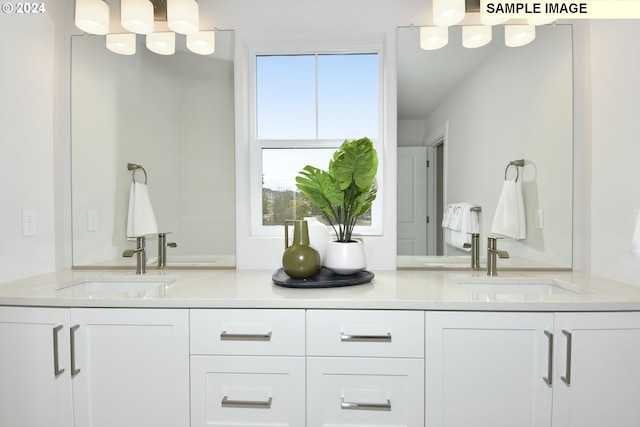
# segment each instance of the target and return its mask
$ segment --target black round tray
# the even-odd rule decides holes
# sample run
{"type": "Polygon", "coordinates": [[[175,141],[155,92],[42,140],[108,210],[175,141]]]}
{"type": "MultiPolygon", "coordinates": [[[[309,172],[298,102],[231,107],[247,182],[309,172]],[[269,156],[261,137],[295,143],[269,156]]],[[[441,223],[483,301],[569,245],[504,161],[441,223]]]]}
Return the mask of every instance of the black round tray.
{"type": "Polygon", "coordinates": [[[322,267],[320,271],[312,277],[305,279],[294,279],[287,275],[281,267],[273,274],[272,279],[275,284],[279,286],[293,288],[318,288],[341,287],[368,283],[373,279],[374,275],[371,271],[364,270],[352,275],[337,275],[327,268],[322,267]]]}

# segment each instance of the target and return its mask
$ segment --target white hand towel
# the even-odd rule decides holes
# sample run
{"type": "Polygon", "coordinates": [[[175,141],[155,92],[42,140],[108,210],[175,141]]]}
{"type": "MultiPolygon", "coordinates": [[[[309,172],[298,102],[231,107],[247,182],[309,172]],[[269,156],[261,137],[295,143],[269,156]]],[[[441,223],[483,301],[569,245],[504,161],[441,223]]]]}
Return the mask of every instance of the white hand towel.
{"type": "Polygon", "coordinates": [[[631,253],[636,256],[640,257],[640,215],[639,213],[636,222],[634,234],[631,247],[631,253]]]}
{"type": "Polygon", "coordinates": [[[492,225],[492,233],[500,235],[518,240],[526,238],[526,223],[524,203],[524,199],[522,189],[522,182],[513,180],[505,180],[496,210],[492,225]]]}
{"type": "Polygon", "coordinates": [[[144,184],[135,182],[131,184],[130,192],[127,223],[127,238],[138,237],[158,233],[158,227],[149,196],[148,187],[144,184]]]}

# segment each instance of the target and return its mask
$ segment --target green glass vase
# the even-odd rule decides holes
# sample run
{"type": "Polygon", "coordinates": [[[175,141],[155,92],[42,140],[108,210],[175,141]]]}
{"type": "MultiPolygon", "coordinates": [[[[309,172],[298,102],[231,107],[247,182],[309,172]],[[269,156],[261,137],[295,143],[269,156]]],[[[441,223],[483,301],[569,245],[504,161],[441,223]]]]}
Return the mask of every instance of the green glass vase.
{"type": "Polygon", "coordinates": [[[315,275],[320,269],[321,263],[320,256],[317,250],[310,246],[309,241],[308,222],[303,220],[287,220],[285,223],[285,250],[283,256],[282,263],[284,272],[290,277],[296,279],[306,279],[315,275]],[[293,237],[292,244],[289,246],[289,226],[293,225],[293,237]]]}

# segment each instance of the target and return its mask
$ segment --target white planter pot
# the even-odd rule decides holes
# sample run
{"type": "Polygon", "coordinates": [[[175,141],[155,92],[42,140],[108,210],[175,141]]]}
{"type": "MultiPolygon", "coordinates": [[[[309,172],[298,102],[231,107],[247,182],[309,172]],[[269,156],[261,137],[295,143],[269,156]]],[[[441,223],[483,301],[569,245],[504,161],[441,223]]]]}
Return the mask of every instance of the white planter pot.
{"type": "Polygon", "coordinates": [[[366,258],[363,244],[360,240],[356,240],[349,242],[342,242],[332,241],[328,243],[325,251],[324,266],[328,268],[338,275],[348,275],[355,274],[366,268],[366,258]]]}

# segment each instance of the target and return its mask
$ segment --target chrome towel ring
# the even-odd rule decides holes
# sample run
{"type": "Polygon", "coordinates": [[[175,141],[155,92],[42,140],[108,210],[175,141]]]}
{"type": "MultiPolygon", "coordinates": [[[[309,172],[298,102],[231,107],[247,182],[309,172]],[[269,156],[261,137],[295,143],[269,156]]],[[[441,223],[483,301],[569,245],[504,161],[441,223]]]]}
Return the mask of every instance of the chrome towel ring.
{"type": "Polygon", "coordinates": [[[136,171],[141,169],[144,175],[144,183],[146,186],[147,182],[147,174],[144,168],[140,165],[132,163],[128,163],[127,165],[127,169],[131,171],[132,171],[132,180],[135,184],[136,181],[135,176],[136,171]]]}
{"type": "Polygon", "coordinates": [[[523,167],[524,165],[524,159],[520,159],[518,160],[510,161],[506,167],[505,170],[504,176],[505,182],[507,179],[507,173],[510,166],[514,166],[516,169],[516,177],[515,181],[517,182],[519,178],[519,167],[523,167]]]}

